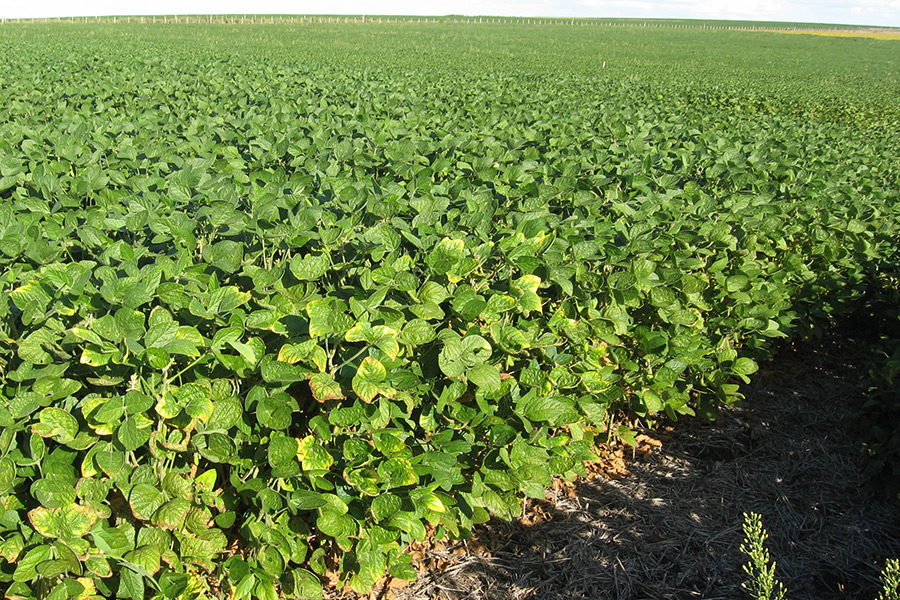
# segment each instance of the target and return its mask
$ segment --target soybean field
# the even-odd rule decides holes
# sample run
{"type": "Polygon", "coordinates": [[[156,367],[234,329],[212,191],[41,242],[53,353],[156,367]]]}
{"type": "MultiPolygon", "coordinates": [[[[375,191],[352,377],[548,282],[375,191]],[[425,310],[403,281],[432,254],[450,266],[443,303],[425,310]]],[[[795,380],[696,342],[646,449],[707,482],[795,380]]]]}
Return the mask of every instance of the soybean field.
{"type": "MultiPolygon", "coordinates": [[[[418,576],[407,548],[416,541],[465,538],[488,518],[520,516],[524,498],[541,499],[554,482],[576,479],[606,443],[635,444],[637,433],[701,417],[740,401],[759,366],[789,340],[810,339],[865,305],[897,318],[900,212],[900,41],[766,32],[567,24],[386,23],[243,24],[7,23],[0,26],[0,585],[8,598],[316,598],[344,587],[364,595],[386,578],[413,580],[418,576]]],[[[900,474],[900,402],[895,391],[900,352],[873,374],[878,391],[861,411],[865,450],[881,471],[900,474]]]]}

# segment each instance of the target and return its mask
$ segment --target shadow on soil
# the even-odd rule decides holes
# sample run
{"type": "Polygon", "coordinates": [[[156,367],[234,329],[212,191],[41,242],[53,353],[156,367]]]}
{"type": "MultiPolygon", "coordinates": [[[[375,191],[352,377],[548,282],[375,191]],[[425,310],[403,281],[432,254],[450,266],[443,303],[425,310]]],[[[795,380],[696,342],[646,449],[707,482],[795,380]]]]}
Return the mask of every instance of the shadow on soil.
{"type": "Polygon", "coordinates": [[[853,407],[860,400],[858,364],[852,357],[859,345],[852,332],[838,330],[821,341],[789,347],[762,368],[747,393],[743,408],[726,407],[716,422],[686,421],[656,435],[664,440],[662,447],[645,446],[643,455],[626,453],[628,475],[593,478],[574,485],[561,482],[545,502],[531,503],[519,522],[492,521],[479,529],[476,539],[454,547],[432,547],[421,556],[427,570],[415,585],[379,591],[374,597],[407,599],[438,598],[449,600],[592,599],[736,599],[748,597],[741,589],[743,556],[740,552],[742,513],[758,511],[769,534],[768,548],[777,565],[776,573],[793,600],[874,599],[879,592],[878,575],[886,559],[900,556],[900,498],[866,481],[863,458],[853,442],[853,407]]]}

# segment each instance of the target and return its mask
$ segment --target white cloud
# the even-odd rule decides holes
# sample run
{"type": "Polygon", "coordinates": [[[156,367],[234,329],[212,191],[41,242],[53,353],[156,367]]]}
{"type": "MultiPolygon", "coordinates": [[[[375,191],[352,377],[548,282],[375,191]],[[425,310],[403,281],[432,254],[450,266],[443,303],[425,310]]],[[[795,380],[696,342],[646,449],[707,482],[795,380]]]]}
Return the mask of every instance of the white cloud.
{"type": "Polygon", "coordinates": [[[599,16],[626,17],[751,20],[849,24],[864,24],[886,26],[900,26],[900,0],[857,0],[849,2],[838,0],[582,0],[574,3],[599,16]],[[860,21],[861,15],[865,15],[865,19],[860,21]]]}
{"type": "Polygon", "coordinates": [[[761,20],[776,20],[779,16],[784,14],[784,3],[774,0],[765,1],[721,0],[717,2],[694,2],[694,12],[708,12],[711,18],[743,18],[761,20]]]}
{"type": "Polygon", "coordinates": [[[895,17],[900,16],[900,0],[865,0],[852,3],[848,8],[853,14],[866,15],[877,15],[881,14],[895,17]]]}

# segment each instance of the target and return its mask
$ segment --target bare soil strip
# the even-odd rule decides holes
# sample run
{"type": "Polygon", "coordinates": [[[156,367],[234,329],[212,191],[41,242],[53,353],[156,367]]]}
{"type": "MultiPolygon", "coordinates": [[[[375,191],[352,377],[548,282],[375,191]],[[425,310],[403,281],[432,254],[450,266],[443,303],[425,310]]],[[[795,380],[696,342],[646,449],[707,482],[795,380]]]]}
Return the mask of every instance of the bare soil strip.
{"type": "Polygon", "coordinates": [[[826,30],[764,30],[776,33],[813,35],[829,37],[841,37],[864,38],[883,40],[900,40],[900,30],[896,29],[890,29],[873,28],[869,29],[826,30]]]}
{"type": "Polygon", "coordinates": [[[665,440],[658,449],[646,438],[639,453],[628,448],[626,476],[620,448],[594,470],[604,474],[576,484],[559,483],[544,502],[528,503],[519,522],[492,521],[479,530],[476,539],[454,545],[428,544],[413,550],[423,572],[418,583],[407,585],[395,580],[372,592],[371,598],[471,600],[572,599],[735,599],[747,597],[741,589],[743,556],[740,552],[742,512],[759,512],[770,535],[768,547],[792,600],[874,599],[878,591],[878,573],[886,558],[900,556],[900,497],[866,483],[863,460],[853,442],[853,406],[859,399],[859,338],[847,330],[828,335],[824,340],[787,348],[759,372],[742,407],[725,408],[716,422],[686,421],[656,436],[665,440]]]}

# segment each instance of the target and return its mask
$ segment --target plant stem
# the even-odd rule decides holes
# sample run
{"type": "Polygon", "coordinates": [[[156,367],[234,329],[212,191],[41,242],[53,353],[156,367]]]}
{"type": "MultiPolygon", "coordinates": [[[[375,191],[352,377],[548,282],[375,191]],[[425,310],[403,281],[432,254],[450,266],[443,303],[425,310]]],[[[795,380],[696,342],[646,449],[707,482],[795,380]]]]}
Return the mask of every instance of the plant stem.
{"type": "Polygon", "coordinates": [[[355,360],[364,353],[369,350],[368,345],[360,350],[350,358],[346,360],[337,367],[331,370],[332,377],[345,366],[355,360]]]}

